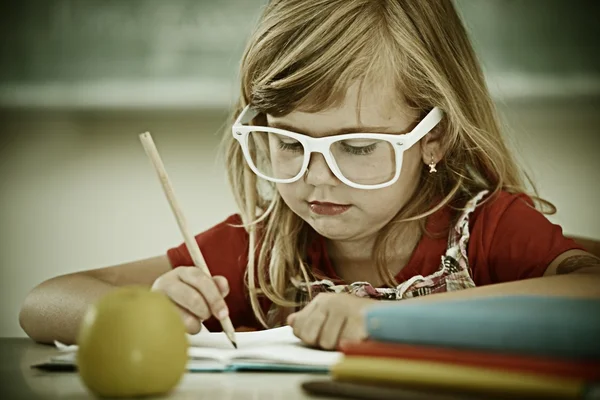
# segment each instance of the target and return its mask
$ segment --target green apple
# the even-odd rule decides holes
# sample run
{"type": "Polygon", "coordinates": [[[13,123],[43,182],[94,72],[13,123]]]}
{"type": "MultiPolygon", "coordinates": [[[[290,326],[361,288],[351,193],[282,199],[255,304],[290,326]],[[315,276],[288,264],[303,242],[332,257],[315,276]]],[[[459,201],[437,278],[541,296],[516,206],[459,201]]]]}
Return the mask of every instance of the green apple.
{"type": "Polygon", "coordinates": [[[77,367],[82,381],[95,394],[105,397],[134,397],[165,394],[173,389],[181,379],[186,370],[188,342],[184,325],[177,309],[167,296],[144,287],[130,286],[116,289],[104,296],[87,310],[78,333],[77,367]]]}

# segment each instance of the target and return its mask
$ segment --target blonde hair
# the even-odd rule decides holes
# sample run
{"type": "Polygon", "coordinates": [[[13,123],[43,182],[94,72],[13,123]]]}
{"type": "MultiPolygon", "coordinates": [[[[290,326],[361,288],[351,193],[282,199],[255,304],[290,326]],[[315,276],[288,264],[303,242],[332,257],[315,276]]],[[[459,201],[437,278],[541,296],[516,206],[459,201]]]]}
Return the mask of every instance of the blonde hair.
{"type": "MultiPolygon", "coordinates": [[[[264,114],[285,115],[293,110],[318,111],[341,104],[351,83],[385,79],[409,105],[425,115],[434,105],[444,110],[446,115],[440,128],[445,156],[439,165],[438,173],[430,176],[423,167],[418,190],[387,227],[380,232],[373,254],[379,274],[389,285],[397,284],[386,267],[386,249],[394,243],[400,222],[419,220],[424,231],[424,219],[445,205],[459,209],[466,199],[484,188],[494,194],[500,191],[526,192],[524,175],[519,169],[502,136],[497,116],[481,70],[463,25],[451,1],[439,0],[272,0],[266,7],[244,53],[241,65],[241,96],[232,116],[232,121],[247,103],[264,114]],[[442,199],[431,209],[436,199],[442,199]]],[[[246,164],[240,146],[232,139],[230,129],[225,129],[224,141],[229,180],[245,227],[249,234],[247,282],[252,307],[258,320],[266,327],[282,321],[268,321],[259,301],[259,296],[265,296],[281,309],[299,306],[289,279],[299,276],[306,280],[313,276],[306,263],[306,249],[311,237],[311,228],[284,203],[274,187],[259,180],[246,164]]]]}

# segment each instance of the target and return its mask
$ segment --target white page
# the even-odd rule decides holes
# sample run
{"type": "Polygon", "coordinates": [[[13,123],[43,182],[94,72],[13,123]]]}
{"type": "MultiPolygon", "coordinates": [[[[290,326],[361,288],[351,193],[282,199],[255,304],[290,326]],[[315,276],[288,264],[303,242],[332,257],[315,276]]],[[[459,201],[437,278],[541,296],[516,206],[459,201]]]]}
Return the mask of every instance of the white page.
{"type": "Polygon", "coordinates": [[[241,349],[228,349],[201,347],[192,347],[189,351],[189,356],[193,359],[217,360],[224,364],[231,363],[237,361],[300,365],[313,366],[329,366],[339,361],[342,356],[340,352],[320,350],[308,347],[301,344],[289,344],[275,344],[271,345],[267,344],[241,349]]]}
{"type": "MultiPolygon", "coordinates": [[[[327,351],[315,349],[306,346],[294,335],[291,326],[252,332],[236,332],[236,338],[238,349],[234,349],[225,334],[221,332],[210,332],[204,328],[196,335],[187,335],[190,346],[188,350],[188,355],[191,359],[200,360],[214,360],[226,364],[234,360],[247,361],[269,362],[285,364],[327,366],[334,364],[342,357],[340,352],[327,351]]],[[[77,345],[65,346],[57,342],[57,347],[61,352],[74,353],[77,349],[77,345]]],[[[65,361],[68,357],[60,357],[65,361]]]]}
{"type": "MultiPolygon", "coordinates": [[[[283,327],[251,332],[236,332],[235,335],[238,349],[243,349],[258,345],[282,343],[289,344],[301,343],[301,340],[294,335],[291,326],[283,326],[283,327]]],[[[229,340],[223,332],[209,332],[204,328],[197,334],[187,336],[191,347],[207,347],[225,349],[234,349],[229,340]]]]}
{"type": "MultiPolygon", "coordinates": [[[[293,333],[292,328],[288,326],[284,327],[252,332],[235,332],[238,348],[243,348],[259,344],[272,343],[299,343],[300,341],[293,333]]],[[[199,333],[194,335],[187,334],[188,341],[191,347],[209,347],[227,349],[233,349],[232,345],[226,336],[223,332],[209,332],[204,326],[199,333]]],[[[75,345],[66,345],[55,340],[55,345],[58,350],[62,352],[76,352],[79,346],[75,345]]]]}
{"type": "Polygon", "coordinates": [[[225,364],[235,360],[246,361],[269,362],[283,364],[329,366],[341,359],[341,353],[316,349],[305,346],[294,334],[290,326],[283,327],[253,332],[236,332],[236,341],[239,349],[234,349],[224,333],[212,333],[205,331],[195,335],[188,336],[191,346],[188,352],[189,356],[194,359],[205,359],[218,360],[225,364]]]}

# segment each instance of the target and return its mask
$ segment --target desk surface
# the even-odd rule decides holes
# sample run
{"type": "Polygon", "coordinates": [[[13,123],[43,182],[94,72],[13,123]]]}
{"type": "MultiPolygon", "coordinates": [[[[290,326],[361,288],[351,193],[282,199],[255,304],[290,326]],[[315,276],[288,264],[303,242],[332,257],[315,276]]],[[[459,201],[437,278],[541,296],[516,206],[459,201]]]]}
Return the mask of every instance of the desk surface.
{"type": "MultiPolygon", "coordinates": [[[[87,399],[92,397],[83,385],[77,373],[61,372],[45,372],[32,369],[30,365],[46,358],[56,350],[51,346],[37,344],[26,338],[0,338],[0,399],[51,399],[56,398],[73,400],[78,399],[87,399]]],[[[196,400],[209,399],[283,399],[287,400],[306,399],[326,399],[305,394],[300,387],[301,382],[315,377],[315,375],[290,373],[187,373],[171,395],[162,399],[192,399],[196,400]]]]}

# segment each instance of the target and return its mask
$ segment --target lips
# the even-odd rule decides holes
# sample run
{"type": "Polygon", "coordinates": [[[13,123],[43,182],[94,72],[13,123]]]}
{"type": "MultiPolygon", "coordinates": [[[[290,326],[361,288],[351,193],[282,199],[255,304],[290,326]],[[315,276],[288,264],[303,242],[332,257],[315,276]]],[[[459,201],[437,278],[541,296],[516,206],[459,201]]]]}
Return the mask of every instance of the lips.
{"type": "Polygon", "coordinates": [[[351,206],[347,204],[341,204],[325,202],[312,201],[308,203],[312,212],[319,215],[323,215],[332,216],[339,215],[347,211],[351,206]]]}

